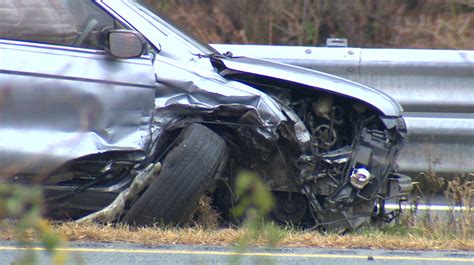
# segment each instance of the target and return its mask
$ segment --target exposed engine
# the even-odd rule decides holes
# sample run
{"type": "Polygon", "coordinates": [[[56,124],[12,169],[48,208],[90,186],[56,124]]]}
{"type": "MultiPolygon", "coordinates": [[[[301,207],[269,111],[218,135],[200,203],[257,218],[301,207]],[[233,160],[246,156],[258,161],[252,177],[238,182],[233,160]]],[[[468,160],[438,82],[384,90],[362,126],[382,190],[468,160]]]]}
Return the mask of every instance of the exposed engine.
{"type": "Polygon", "coordinates": [[[332,229],[351,227],[357,227],[377,214],[383,215],[383,202],[379,201],[379,209],[375,208],[377,200],[382,200],[387,196],[385,188],[392,167],[394,154],[399,151],[399,142],[401,138],[393,128],[387,128],[377,113],[373,113],[368,107],[358,102],[351,102],[346,99],[339,101],[336,96],[322,95],[317,98],[306,99],[295,102],[291,105],[310,132],[312,137],[312,155],[310,159],[311,163],[306,163],[307,170],[301,175],[300,184],[303,192],[308,198],[317,224],[332,229]],[[312,175],[308,171],[308,167],[312,171],[312,175]]]}
{"type": "MultiPolygon", "coordinates": [[[[240,129],[240,138],[244,143],[238,144],[245,154],[253,154],[248,169],[258,172],[263,178],[268,187],[274,191],[277,204],[273,214],[276,220],[282,223],[298,223],[310,221],[317,226],[333,229],[355,228],[377,216],[384,218],[383,200],[388,196],[388,178],[403,136],[398,133],[396,121],[385,122],[380,115],[364,103],[335,95],[319,94],[309,91],[299,91],[293,94],[289,90],[272,87],[263,90],[274,97],[291,122],[280,127],[278,150],[262,150],[262,141],[255,140],[248,128],[240,129]]],[[[235,164],[246,164],[240,161],[235,164]]]]}

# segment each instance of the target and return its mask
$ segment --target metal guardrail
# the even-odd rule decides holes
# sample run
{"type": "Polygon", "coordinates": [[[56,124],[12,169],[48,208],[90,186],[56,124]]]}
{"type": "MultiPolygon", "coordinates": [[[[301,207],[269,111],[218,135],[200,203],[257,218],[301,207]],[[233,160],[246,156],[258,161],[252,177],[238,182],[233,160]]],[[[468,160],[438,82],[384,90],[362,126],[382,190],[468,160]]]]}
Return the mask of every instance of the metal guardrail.
{"type": "Polygon", "coordinates": [[[324,48],[251,45],[212,45],[221,52],[230,51],[234,54],[272,60],[326,72],[383,90],[401,103],[405,111],[405,116],[409,132],[408,141],[397,161],[400,171],[413,176],[421,172],[431,170],[440,175],[451,177],[465,173],[474,173],[474,51],[403,49],[324,48]]]}

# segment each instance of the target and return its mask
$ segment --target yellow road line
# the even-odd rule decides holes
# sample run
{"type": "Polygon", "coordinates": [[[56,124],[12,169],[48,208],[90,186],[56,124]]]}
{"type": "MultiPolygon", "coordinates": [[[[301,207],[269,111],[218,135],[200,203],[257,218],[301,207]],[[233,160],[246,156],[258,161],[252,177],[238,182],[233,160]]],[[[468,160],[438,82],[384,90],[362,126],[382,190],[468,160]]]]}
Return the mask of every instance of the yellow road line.
{"type": "MultiPolygon", "coordinates": [[[[182,250],[164,250],[142,249],[120,249],[98,248],[57,248],[57,251],[69,252],[92,253],[122,253],[145,254],[157,254],[180,255],[198,255],[221,256],[243,256],[266,257],[278,257],[301,258],[315,258],[338,259],[368,259],[368,255],[352,255],[330,254],[305,254],[254,252],[234,252],[204,251],[182,250]]],[[[437,257],[420,257],[398,256],[372,256],[374,260],[396,260],[419,261],[438,261],[461,262],[474,262],[474,258],[459,258],[437,257]]],[[[0,246],[0,251],[46,251],[46,248],[36,247],[24,247],[0,246]]]]}

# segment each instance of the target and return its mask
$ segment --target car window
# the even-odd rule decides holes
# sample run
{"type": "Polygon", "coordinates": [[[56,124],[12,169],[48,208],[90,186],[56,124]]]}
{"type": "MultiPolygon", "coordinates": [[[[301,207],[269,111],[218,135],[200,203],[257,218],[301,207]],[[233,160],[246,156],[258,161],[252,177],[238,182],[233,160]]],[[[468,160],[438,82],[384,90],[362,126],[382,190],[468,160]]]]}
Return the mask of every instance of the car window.
{"type": "Polygon", "coordinates": [[[107,13],[90,0],[0,0],[0,38],[5,39],[17,40],[60,45],[96,49],[104,49],[106,42],[106,31],[110,29],[123,27],[107,13]]]}

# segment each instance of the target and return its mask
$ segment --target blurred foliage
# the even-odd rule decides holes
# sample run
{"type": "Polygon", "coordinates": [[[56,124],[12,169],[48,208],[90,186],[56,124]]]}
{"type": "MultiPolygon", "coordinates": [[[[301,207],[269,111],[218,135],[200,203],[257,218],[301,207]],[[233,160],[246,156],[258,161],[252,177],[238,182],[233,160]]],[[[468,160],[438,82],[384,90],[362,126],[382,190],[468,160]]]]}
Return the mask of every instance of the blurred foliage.
{"type": "Polygon", "coordinates": [[[268,246],[273,247],[277,244],[279,239],[277,226],[273,223],[267,222],[266,218],[272,210],[274,205],[274,199],[270,190],[265,185],[258,175],[250,172],[242,172],[237,176],[235,186],[235,194],[238,202],[232,213],[238,218],[243,218],[245,222],[243,226],[246,232],[239,245],[244,246],[251,245],[261,237],[263,237],[268,241],[268,246]]]}
{"type": "Polygon", "coordinates": [[[238,205],[234,208],[234,215],[238,216],[242,216],[246,215],[247,219],[254,220],[261,219],[271,212],[274,202],[273,197],[271,193],[262,181],[256,174],[248,172],[241,172],[236,179],[235,188],[235,194],[239,201],[238,205]]]}
{"type": "Polygon", "coordinates": [[[340,0],[264,0],[258,1],[246,0],[145,0],[199,38],[210,43],[239,43],[324,46],[327,38],[347,38],[350,46],[363,47],[394,47],[474,49],[474,0],[453,0],[449,1],[435,0],[356,0],[352,1],[340,0]]]}
{"type": "MultiPolygon", "coordinates": [[[[53,264],[64,264],[66,260],[65,254],[56,250],[60,246],[62,241],[58,235],[54,232],[48,222],[41,218],[42,192],[40,187],[28,187],[20,185],[8,184],[0,184],[0,218],[5,222],[13,222],[15,225],[15,240],[19,241],[22,246],[26,247],[30,246],[29,241],[40,237],[42,246],[52,255],[52,260],[53,264]]],[[[33,251],[29,251],[16,262],[19,264],[35,264],[35,258],[33,251]]],[[[1,228],[2,223],[0,223],[1,228]]]]}
{"type": "MultiPolygon", "coordinates": [[[[276,247],[282,236],[281,230],[275,223],[266,221],[266,218],[272,210],[274,205],[274,199],[272,193],[265,185],[258,175],[250,172],[242,172],[236,177],[235,188],[235,193],[237,200],[237,204],[232,213],[238,218],[243,218],[244,222],[242,228],[244,231],[243,235],[237,243],[237,252],[243,252],[248,247],[254,245],[258,241],[262,240],[266,242],[268,247],[276,247]]],[[[240,258],[236,255],[231,263],[238,263],[240,258]]],[[[262,263],[269,263],[269,260],[264,259],[262,263]]]]}

